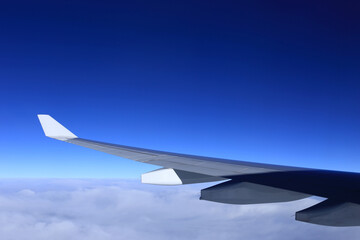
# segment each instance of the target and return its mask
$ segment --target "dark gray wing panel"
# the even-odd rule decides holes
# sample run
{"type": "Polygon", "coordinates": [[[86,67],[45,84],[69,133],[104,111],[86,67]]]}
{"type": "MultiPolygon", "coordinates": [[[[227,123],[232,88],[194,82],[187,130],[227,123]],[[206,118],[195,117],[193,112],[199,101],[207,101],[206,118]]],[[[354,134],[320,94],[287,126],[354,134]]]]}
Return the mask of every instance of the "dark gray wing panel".
{"type": "Polygon", "coordinates": [[[316,224],[330,226],[336,226],[340,227],[351,226],[360,226],[360,205],[355,203],[347,202],[339,202],[329,199],[303,210],[296,212],[295,219],[299,221],[316,224]]]}

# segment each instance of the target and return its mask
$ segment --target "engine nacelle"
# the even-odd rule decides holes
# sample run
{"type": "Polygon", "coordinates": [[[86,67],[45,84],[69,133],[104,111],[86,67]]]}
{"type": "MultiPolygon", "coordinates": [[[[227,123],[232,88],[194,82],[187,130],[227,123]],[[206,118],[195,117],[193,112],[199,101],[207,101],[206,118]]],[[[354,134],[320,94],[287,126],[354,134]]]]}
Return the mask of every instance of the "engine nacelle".
{"type": "Polygon", "coordinates": [[[305,194],[282,189],[252,183],[246,182],[239,182],[229,181],[201,190],[201,195],[200,199],[205,200],[223,203],[236,204],[254,204],[265,203],[284,202],[297,200],[309,197],[309,195],[305,194]]]}
{"type": "Polygon", "coordinates": [[[339,202],[329,199],[322,202],[301,211],[296,212],[296,220],[316,224],[330,226],[360,226],[360,205],[355,203],[347,202],[339,202]]]}

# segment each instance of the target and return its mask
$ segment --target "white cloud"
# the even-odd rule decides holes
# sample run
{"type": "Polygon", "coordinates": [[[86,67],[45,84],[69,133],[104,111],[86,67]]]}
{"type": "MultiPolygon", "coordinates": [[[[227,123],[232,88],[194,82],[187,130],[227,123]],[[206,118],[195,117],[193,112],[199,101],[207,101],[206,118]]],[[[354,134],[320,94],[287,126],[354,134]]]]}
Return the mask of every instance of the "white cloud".
{"type": "Polygon", "coordinates": [[[315,198],[290,203],[241,206],[221,204],[198,200],[200,189],[206,186],[201,185],[169,187],[142,185],[134,181],[118,180],[76,180],[66,179],[50,180],[2,180],[0,187],[0,240],[9,240],[33,239],[40,240],[60,240],[85,239],[89,240],[154,239],[160,240],[165,239],[259,239],[263,240],[272,239],[343,239],[347,237],[353,239],[360,236],[360,228],[336,228],[305,224],[294,220],[294,213],[317,202],[315,198]]]}

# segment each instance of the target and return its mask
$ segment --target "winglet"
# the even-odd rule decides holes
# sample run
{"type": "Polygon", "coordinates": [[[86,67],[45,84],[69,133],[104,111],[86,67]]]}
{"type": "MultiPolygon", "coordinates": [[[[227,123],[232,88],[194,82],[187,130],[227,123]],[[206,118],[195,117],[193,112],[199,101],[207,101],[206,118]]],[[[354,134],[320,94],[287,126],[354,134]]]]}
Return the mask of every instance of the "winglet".
{"type": "Polygon", "coordinates": [[[75,135],[50,116],[51,115],[38,114],[38,117],[44,132],[47,137],[53,138],[55,139],[64,141],[70,139],[77,138],[77,136],[75,135]]]}

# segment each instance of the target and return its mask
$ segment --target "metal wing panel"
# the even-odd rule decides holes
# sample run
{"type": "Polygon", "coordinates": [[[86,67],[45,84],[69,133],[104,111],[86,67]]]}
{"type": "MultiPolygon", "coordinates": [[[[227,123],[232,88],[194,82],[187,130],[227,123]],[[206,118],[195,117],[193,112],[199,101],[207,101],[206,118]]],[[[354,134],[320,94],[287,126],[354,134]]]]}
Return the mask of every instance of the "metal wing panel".
{"type": "Polygon", "coordinates": [[[355,203],[347,202],[340,202],[329,199],[303,210],[296,212],[295,219],[299,221],[316,224],[328,226],[346,227],[351,226],[360,226],[360,205],[355,203]]]}
{"type": "Polygon", "coordinates": [[[75,138],[64,140],[67,142],[89,148],[107,153],[129,159],[141,162],[160,166],[168,168],[172,168],[187,171],[214,176],[229,176],[247,174],[264,173],[281,171],[285,170],[290,171],[303,170],[302,168],[288,167],[266,164],[253,163],[241,161],[227,160],[226,159],[212,158],[174,153],[138,148],[95,141],[79,138],[75,138]]]}
{"type": "Polygon", "coordinates": [[[129,159],[141,162],[148,162],[148,161],[157,157],[161,155],[149,151],[145,152],[140,150],[141,149],[129,148],[125,148],[122,146],[113,144],[109,144],[100,142],[87,140],[79,138],[75,138],[73,139],[69,139],[65,141],[67,142],[99,151],[129,159]]]}

